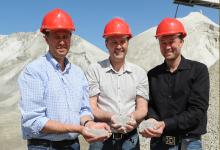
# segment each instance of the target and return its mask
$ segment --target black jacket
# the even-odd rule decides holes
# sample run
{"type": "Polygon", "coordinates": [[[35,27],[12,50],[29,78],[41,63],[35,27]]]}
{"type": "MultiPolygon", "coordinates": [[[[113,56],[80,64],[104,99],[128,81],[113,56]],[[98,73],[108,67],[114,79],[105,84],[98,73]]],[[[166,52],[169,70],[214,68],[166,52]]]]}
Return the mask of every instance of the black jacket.
{"type": "Polygon", "coordinates": [[[181,61],[176,71],[172,73],[169,71],[167,66],[165,62],[162,64],[150,70],[148,73],[150,97],[149,106],[148,118],[154,118],[158,120],[164,121],[166,126],[163,134],[170,135],[178,135],[185,134],[200,135],[206,133],[207,119],[207,111],[209,103],[209,76],[207,67],[203,64],[195,61],[188,60],[181,56],[181,61]]]}

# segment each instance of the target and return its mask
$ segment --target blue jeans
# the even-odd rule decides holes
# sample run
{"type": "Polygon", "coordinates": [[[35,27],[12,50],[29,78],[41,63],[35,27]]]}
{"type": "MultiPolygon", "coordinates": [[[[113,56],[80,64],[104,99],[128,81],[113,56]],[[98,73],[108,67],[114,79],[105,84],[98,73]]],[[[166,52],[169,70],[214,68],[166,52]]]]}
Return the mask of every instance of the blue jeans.
{"type": "Polygon", "coordinates": [[[47,147],[39,145],[38,146],[34,145],[28,145],[28,150],[80,150],[80,144],[78,143],[74,143],[71,145],[60,148],[48,147],[47,147]]]}
{"type": "Polygon", "coordinates": [[[138,133],[137,133],[133,135],[128,137],[128,138],[123,139],[119,140],[115,140],[110,138],[103,142],[99,142],[91,143],[89,149],[90,150],[140,150],[139,138],[138,133]]]}
{"type": "Polygon", "coordinates": [[[192,138],[184,138],[179,145],[174,146],[170,146],[166,145],[163,143],[161,142],[163,141],[157,140],[151,141],[150,148],[152,150],[202,150],[202,144],[201,140],[196,139],[192,138]]]}
{"type": "Polygon", "coordinates": [[[181,145],[181,150],[202,150],[202,144],[201,140],[190,138],[186,138],[188,139],[183,139],[181,145]]]}

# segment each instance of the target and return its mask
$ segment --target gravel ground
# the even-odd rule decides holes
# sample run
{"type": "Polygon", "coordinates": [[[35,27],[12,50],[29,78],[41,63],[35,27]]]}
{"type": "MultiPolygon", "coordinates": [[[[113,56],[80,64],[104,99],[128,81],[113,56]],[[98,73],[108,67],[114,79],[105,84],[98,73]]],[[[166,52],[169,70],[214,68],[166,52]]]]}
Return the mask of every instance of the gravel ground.
{"type": "Polygon", "coordinates": [[[208,113],[208,123],[207,134],[206,134],[202,137],[203,143],[205,150],[218,150],[220,149],[219,146],[219,61],[217,61],[216,64],[209,68],[210,78],[210,97],[208,113]]]}

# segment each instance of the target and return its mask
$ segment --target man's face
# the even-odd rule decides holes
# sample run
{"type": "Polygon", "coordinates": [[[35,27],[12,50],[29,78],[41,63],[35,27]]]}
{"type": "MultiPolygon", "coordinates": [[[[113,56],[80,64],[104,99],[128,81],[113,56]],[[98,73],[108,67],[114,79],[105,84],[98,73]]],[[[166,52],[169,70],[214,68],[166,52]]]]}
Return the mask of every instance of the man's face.
{"type": "Polygon", "coordinates": [[[120,62],[125,60],[126,52],[127,54],[128,44],[128,37],[123,36],[119,35],[115,36],[112,36],[107,38],[106,41],[106,47],[108,48],[110,56],[110,60],[115,62],[119,62],[120,60],[120,62]]]}
{"type": "Polygon", "coordinates": [[[181,49],[183,44],[183,40],[180,39],[178,35],[166,35],[168,36],[163,36],[158,38],[159,41],[161,54],[163,55],[166,60],[174,60],[179,57],[181,56],[181,49]]]}
{"type": "Polygon", "coordinates": [[[66,30],[56,30],[54,31],[50,31],[45,37],[45,39],[49,46],[49,50],[51,54],[55,59],[60,60],[64,59],[68,52],[70,48],[71,40],[71,32],[66,30]]]}

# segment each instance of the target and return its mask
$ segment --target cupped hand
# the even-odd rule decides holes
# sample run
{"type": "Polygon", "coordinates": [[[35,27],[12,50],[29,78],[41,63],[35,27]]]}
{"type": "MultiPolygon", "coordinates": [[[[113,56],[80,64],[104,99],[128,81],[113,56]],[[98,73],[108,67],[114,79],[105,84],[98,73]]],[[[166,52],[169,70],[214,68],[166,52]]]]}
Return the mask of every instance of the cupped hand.
{"type": "Polygon", "coordinates": [[[86,127],[83,128],[82,133],[81,133],[83,137],[84,137],[86,141],[90,143],[100,141],[104,141],[108,139],[111,135],[111,131],[109,125],[108,125],[105,123],[100,122],[96,123],[95,122],[91,122],[86,124],[86,127]],[[99,133],[100,134],[95,134],[94,131],[99,133]]]}

